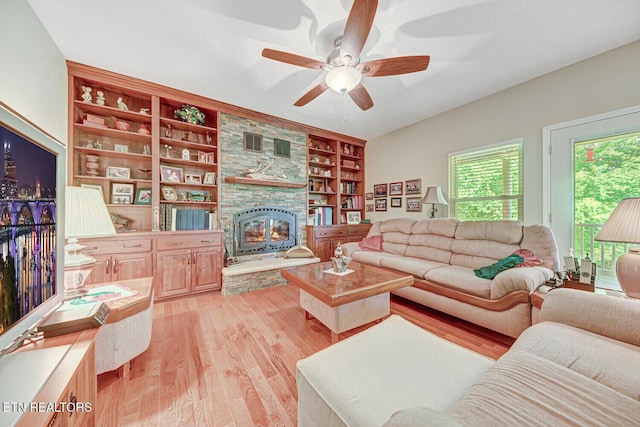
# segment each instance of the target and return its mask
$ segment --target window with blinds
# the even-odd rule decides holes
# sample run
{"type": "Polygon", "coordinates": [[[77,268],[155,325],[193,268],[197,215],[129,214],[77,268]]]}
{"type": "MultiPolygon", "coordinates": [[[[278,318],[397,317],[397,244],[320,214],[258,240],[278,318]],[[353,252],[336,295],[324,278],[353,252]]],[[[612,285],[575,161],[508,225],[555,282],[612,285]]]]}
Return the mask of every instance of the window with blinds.
{"type": "Polygon", "coordinates": [[[518,140],[482,148],[475,150],[449,154],[449,197],[450,217],[462,220],[523,220],[523,139],[518,140]]]}

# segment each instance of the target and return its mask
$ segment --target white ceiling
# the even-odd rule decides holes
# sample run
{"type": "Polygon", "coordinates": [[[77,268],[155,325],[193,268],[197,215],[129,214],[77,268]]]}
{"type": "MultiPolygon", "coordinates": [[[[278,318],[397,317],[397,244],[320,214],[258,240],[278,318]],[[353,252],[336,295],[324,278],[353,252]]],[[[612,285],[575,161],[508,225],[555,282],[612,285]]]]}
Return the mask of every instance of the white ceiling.
{"type": "Polygon", "coordinates": [[[27,0],[66,59],[106,69],[169,86],[263,113],[365,139],[370,139],[636,40],[640,39],[640,0],[380,0],[374,24],[363,52],[362,61],[405,55],[431,55],[431,63],[426,71],[402,76],[370,77],[362,80],[376,105],[364,113],[348,98],[330,90],[302,108],[292,104],[304,93],[323,79],[323,72],[301,68],[263,58],[260,51],[266,47],[324,60],[330,51],[335,37],[341,35],[353,0],[27,0]]]}

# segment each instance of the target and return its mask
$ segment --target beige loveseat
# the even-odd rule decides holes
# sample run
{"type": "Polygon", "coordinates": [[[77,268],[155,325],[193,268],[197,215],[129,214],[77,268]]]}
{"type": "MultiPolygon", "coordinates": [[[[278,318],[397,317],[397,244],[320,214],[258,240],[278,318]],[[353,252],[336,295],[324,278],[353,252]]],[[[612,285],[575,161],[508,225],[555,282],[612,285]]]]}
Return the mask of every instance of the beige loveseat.
{"type": "Polygon", "coordinates": [[[413,286],[394,291],[395,294],[460,318],[516,338],[522,331],[531,325],[530,293],[553,276],[558,269],[558,251],[554,236],[549,228],[541,225],[524,226],[516,221],[460,221],[453,219],[412,220],[407,217],[374,222],[367,237],[382,236],[382,251],[362,250],[357,242],[343,244],[344,253],[358,262],[413,274],[415,280],[413,286]],[[473,270],[491,265],[521,249],[528,249],[544,262],[540,266],[511,268],[500,273],[491,280],[477,277],[473,270]]]}
{"type": "Polygon", "coordinates": [[[297,367],[298,407],[298,426],[404,427],[415,426],[545,426],[640,426],[640,325],[640,302],[569,289],[556,289],[547,295],[541,311],[541,321],[523,332],[508,352],[496,362],[444,340],[395,315],[380,323],[298,362],[297,367]]]}

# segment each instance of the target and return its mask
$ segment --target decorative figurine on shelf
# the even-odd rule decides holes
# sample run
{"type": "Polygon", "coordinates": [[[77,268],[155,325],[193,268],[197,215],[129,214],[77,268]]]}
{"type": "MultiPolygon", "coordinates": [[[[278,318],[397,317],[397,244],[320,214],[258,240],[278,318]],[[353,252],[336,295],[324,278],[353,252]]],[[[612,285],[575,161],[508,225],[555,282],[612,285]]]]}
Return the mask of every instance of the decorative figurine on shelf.
{"type": "Polygon", "coordinates": [[[350,154],[349,144],[345,144],[343,148],[343,154],[348,154],[346,155],[350,154]]]}
{"type": "Polygon", "coordinates": [[[94,143],[94,147],[97,149],[103,149],[103,144],[99,141],[96,140],[94,143]]]}
{"type": "Polygon", "coordinates": [[[211,136],[209,131],[207,129],[205,139],[207,144],[210,145],[214,142],[213,141],[212,136],[211,136]]]}
{"type": "Polygon", "coordinates": [[[148,115],[149,111],[149,109],[147,108],[140,108],[139,113],[143,114],[148,115]]]}
{"type": "Polygon", "coordinates": [[[170,145],[166,144],[165,143],[164,147],[166,151],[165,157],[170,158],[171,158],[170,150],[173,148],[170,145]]]}
{"type": "Polygon", "coordinates": [[[352,145],[350,145],[349,148],[349,154],[353,156],[355,152],[355,147],[352,145]]]}
{"type": "Polygon", "coordinates": [[[105,104],[105,97],[103,92],[101,91],[97,91],[96,104],[100,106],[104,106],[105,104]]]}
{"type": "Polygon", "coordinates": [[[81,88],[83,92],[81,96],[84,103],[91,103],[92,101],[92,94],[91,96],[92,89],[91,87],[83,86],[81,88]]]}
{"type": "Polygon", "coordinates": [[[198,141],[197,140],[196,137],[192,131],[189,131],[187,135],[187,141],[190,142],[194,143],[198,141]]]}
{"type": "Polygon", "coordinates": [[[118,97],[117,102],[117,108],[121,110],[127,111],[129,110],[127,104],[123,101],[122,97],[118,97]]]}
{"type": "Polygon", "coordinates": [[[190,160],[190,151],[186,148],[182,150],[182,160],[190,160]]]}
{"type": "Polygon", "coordinates": [[[165,137],[168,138],[172,138],[173,136],[173,131],[172,126],[171,124],[167,124],[167,128],[165,132],[165,137]]]}

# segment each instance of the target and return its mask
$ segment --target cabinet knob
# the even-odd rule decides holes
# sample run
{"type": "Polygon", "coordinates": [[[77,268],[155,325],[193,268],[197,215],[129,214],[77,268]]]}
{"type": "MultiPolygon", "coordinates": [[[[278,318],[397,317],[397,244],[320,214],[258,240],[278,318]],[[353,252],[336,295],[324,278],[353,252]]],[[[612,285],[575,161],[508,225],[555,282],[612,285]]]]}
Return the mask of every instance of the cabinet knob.
{"type": "Polygon", "coordinates": [[[216,241],[212,239],[208,239],[210,240],[202,240],[199,242],[204,243],[213,243],[216,241]]]}
{"type": "Polygon", "coordinates": [[[169,242],[168,241],[167,246],[178,246],[183,244],[183,242],[181,241],[177,242],[169,242]]]}
{"type": "Polygon", "coordinates": [[[107,274],[111,273],[110,272],[110,259],[107,259],[105,262],[105,269],[107,274]]]}
{"type": "Polygon", "coordinates": [[[123,245],[123,248],[137,248],[142,246],[141,244],[131,245],[125,245],[127,244],[123,245]]]}
{"type": "Polygon", "coordinates": [[[113,273],[116,274],[117,272],[117,260],[115,259],[113,259],[113,273]]]}

